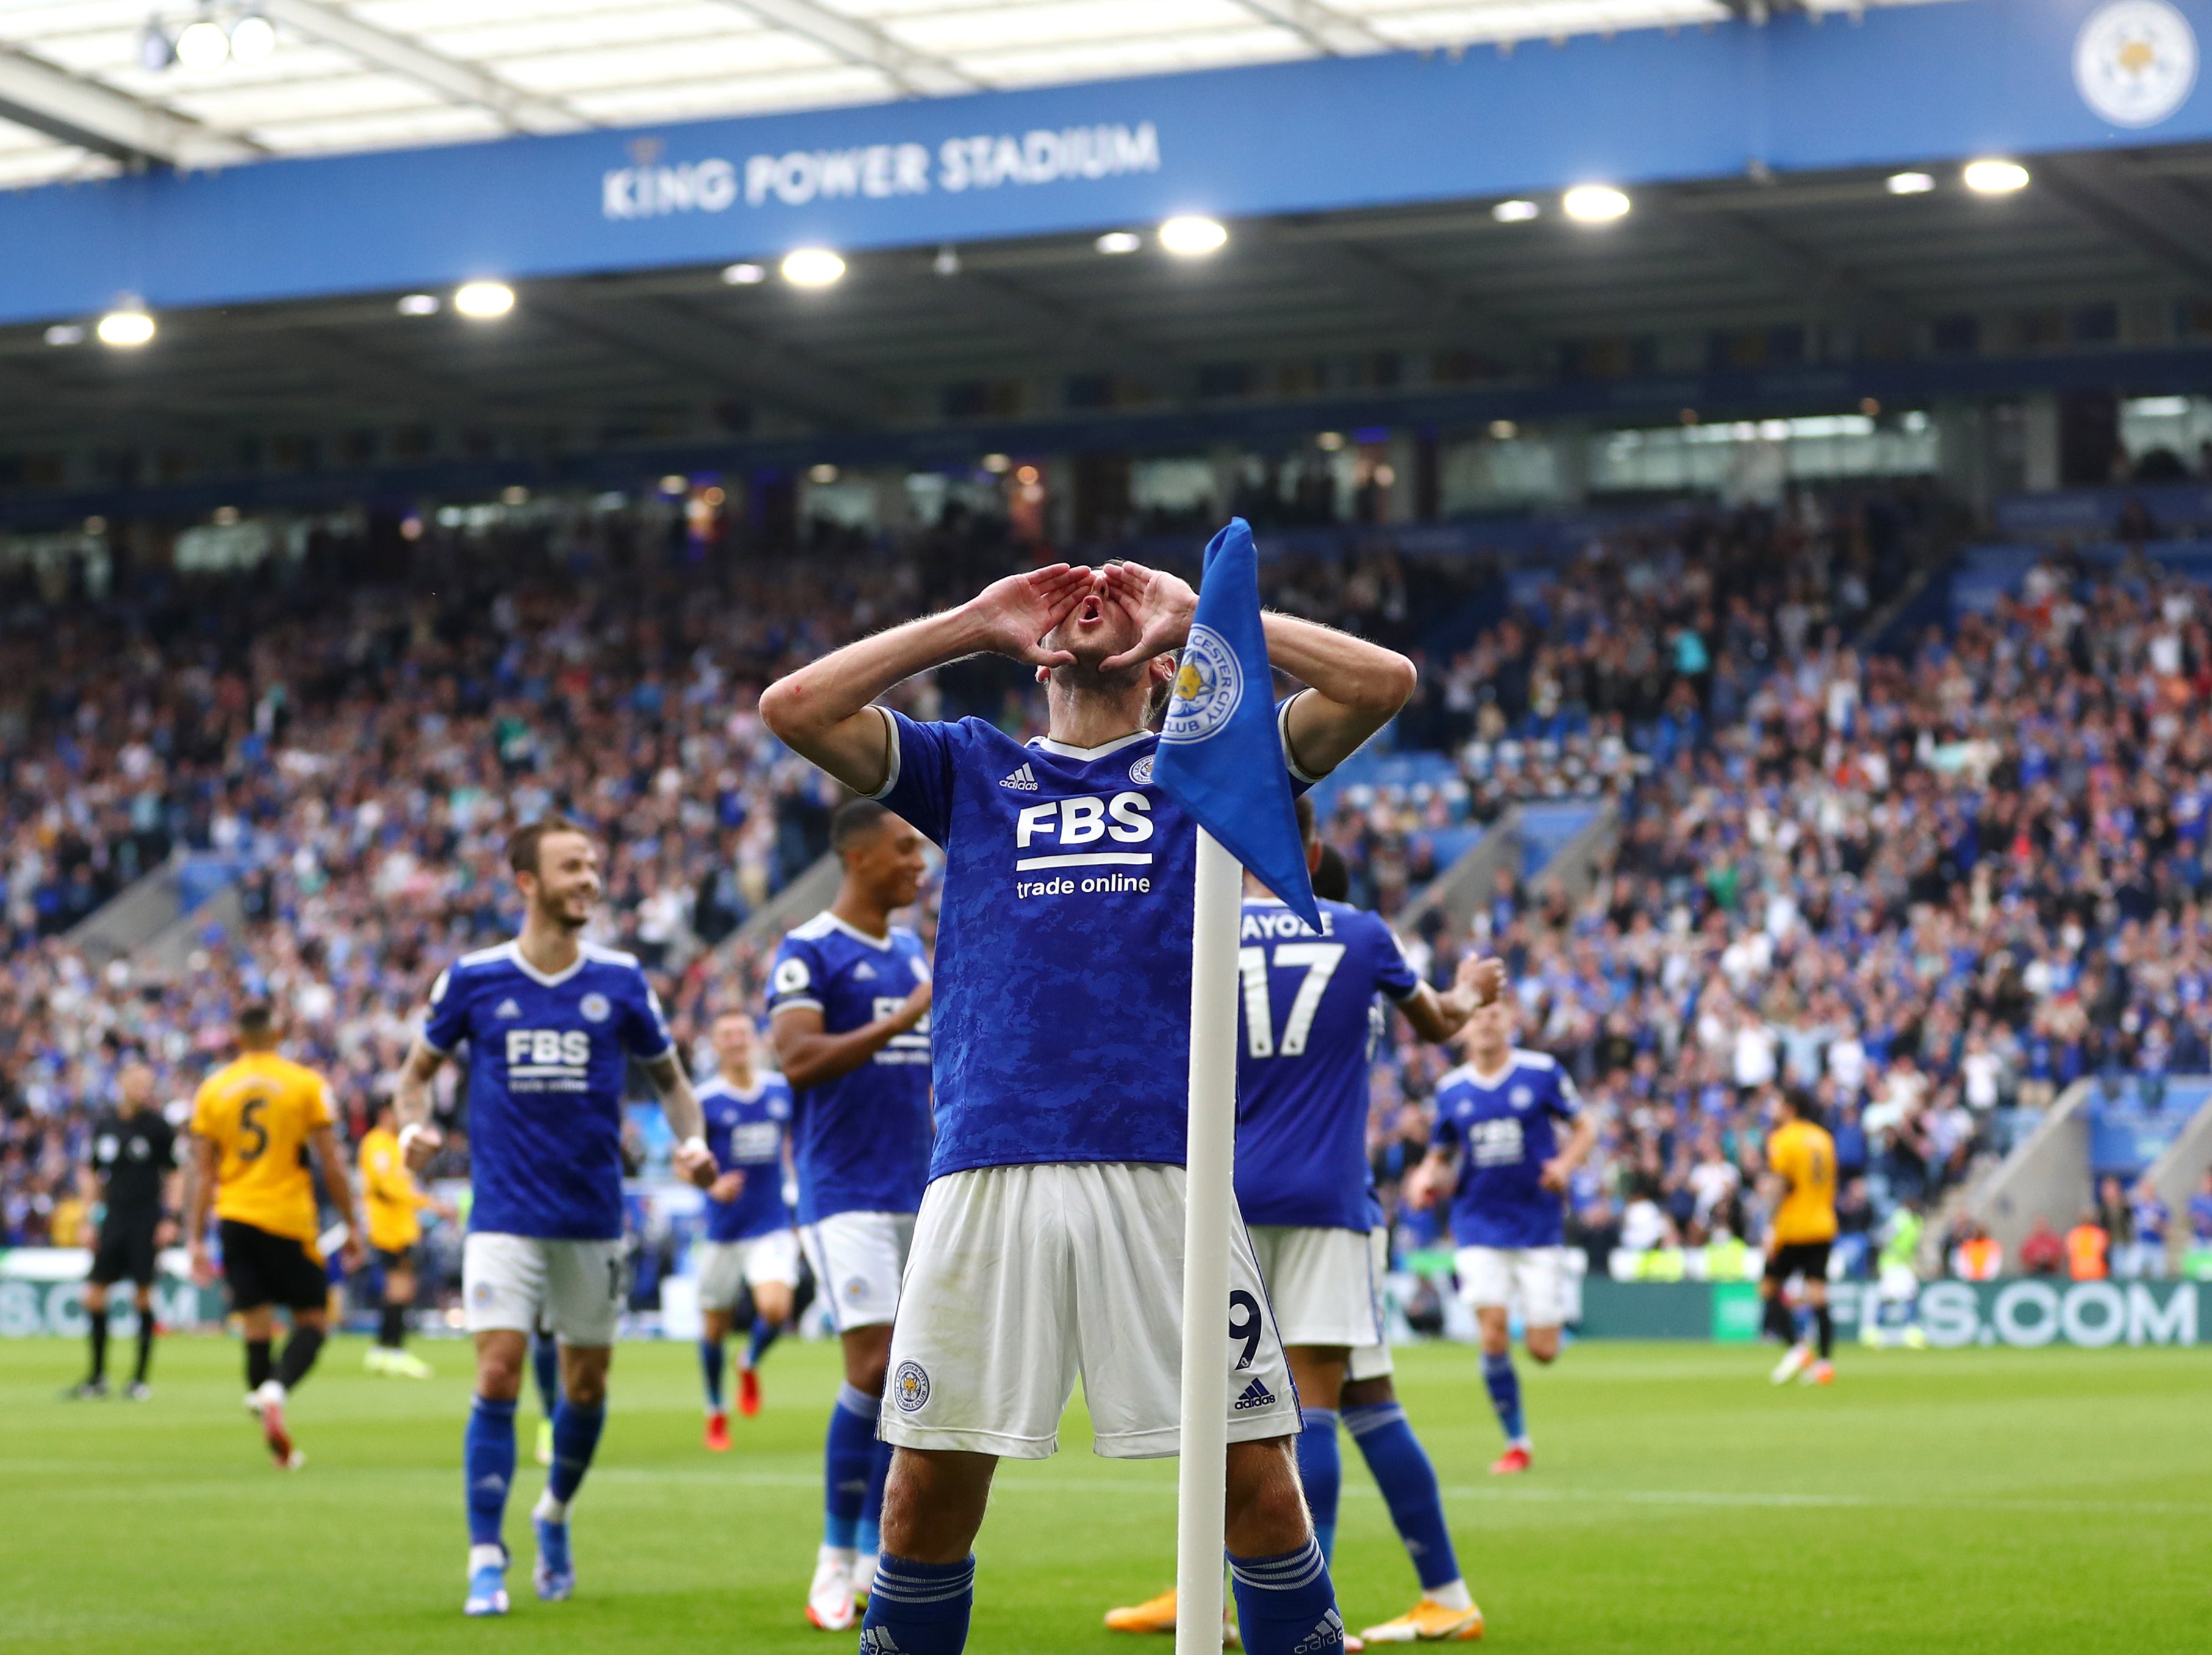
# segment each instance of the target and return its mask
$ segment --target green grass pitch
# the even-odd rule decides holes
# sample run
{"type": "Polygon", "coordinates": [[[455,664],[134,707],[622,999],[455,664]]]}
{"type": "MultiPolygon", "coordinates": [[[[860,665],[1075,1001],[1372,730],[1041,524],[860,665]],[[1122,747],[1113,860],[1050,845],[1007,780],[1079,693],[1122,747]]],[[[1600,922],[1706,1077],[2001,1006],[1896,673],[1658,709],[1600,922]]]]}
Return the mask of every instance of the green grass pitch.
{"type": "MultiPolygon", "coordinates": [[[[1760,1350],[1688,1346],[1582,1345],[1549,1372],[1523,1371],[1539,1469],[1508,1484],[1483,1475],[1498,1439],[1469,1353],[1431,1347],[1401,1354],[1401,1392],[1440,1470],[1453,1526],[1494,1648],[1518,1652],[1855,1652],[2203,1651],[2212,1647],[2212,1354],[2183,1350],[1844,1353],[1833,1390],[1771,1389],[1760,1350]]],[[[509,1522],[516,1610],[504,1623],[465,1622],[459,1445],[467,1390],[464,1346],[422,1343],[441,1373],[427,1384],[366,1378],[359,1340],[336,1342],[291,1410],[309,1467],[289,1477],[269,1468],[246,1414],[236,1345],[199,1336],[164,1342],[149,1404],[61,1402],[82,1349],[55,1340],[0,1343],[0,1651],[145,1655],[448,1652],[834,1651],[854,1640],[809,1629],[800,1610],[818,1532],[819,1442],[836,1380],[832,1351],[786,1342],[769,1358],[763,1416],[736,1422],[738,1451],[714,1457],[701,1449],[696,1361],[688,1346],[628,1345],[617,1354],[611,1423],[574,1518],[580,1587],[568,1604],[539,1605],[528,1590],[531,1403],[522,1412],[526,1463],[509,1522]]],[[[1004,1467],[982,1539],[973,1651],[1167,1652],[1166,1639],[1133,1645],[1098,1628],[1103,1609],[1148,1595],[1172,1577],[1173,1463],[1117,1464],[1092,1457],[1079,1408],[1055,1460],[1004,1467]]],[[[1335,1579],[1354,1628],[1404,1609],[1414,1581],[1350,1439],[1335,1579]]]]}

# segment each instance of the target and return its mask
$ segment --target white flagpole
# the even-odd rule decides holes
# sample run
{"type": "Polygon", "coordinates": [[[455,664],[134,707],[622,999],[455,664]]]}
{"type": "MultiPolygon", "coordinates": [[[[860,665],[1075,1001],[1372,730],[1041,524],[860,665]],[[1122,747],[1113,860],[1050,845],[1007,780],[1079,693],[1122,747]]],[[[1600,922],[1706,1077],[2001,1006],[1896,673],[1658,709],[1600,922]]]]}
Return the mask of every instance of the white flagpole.
{"type": "Polygon", "coordinates": [[[1223,1613],[1227,1390],[1229,1230],[1232,1196],[1238,946],[1243,870],[1231,854],[1201,827],[1196,834],[1181,1403],[1176,1655],[1219,1655],[1223,1613]]]}

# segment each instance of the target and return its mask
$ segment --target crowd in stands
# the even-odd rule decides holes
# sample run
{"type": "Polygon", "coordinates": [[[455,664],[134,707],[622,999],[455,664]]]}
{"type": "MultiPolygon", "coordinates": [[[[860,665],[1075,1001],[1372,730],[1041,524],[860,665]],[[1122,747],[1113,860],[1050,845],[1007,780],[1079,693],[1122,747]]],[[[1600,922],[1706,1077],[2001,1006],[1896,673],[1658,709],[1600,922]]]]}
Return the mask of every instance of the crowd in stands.
{"type": "MultiPolygon", "coordinates": [[[[2165,1074],[2212,1068],[2212,940],[2197,897],[2212,782],[2201,709],[2212,692],[2212,596],[2142,563],[2110,569],[2051,559],[1991,613],[1890,643],[1868,623],[1940,544],[1934,502],[1905,491],[1829,507],[1667,516],[1598,538],[1542,582],[1389,548],[1273,564],[1267,599],[1415,654],[1423,683],[1397,739],[1449,755],[1449,775],[1419,789],[1340,788],[1322,822],[1362,900],[1395,913],[1432,873],[1424,836],[1534,798],[1587,794],[1618,811],[1618,843],[1586,890],[1506,874],[1464,928],[1427,911],[1407,940],[1416,965],[1443,983],[1468,948],[1506,958],[1526,1044],[1559,1056],[1601,1123],[1600,1147],[1571,1190],[1572,1236],[1599,1270],[1729,1274],[1764,1240],[1766,1113],[1778,1086],[1814,1091],[1838,1141],[1847,1259],[1869,1263],[1900,1206],[1927,1214],[2075,1079],[2127,1077],[2154,1100],[2165,1074]]],[[[751,709],[760,687],[792,665],[876,626],[964,597],[1023,557],[1001,536],[963,531],[807,559],[738,557],[638,514],[581,512],[523,529],[330,543],[220,587],[124,568],[106,602],[58,605],[15,593],[0,621],[0,851],[9,955],[0,971],[0,1242],[46,1240],[85,1126],[125,1052],[145,1051],[179,1098],[222,1050],[234,1004],[267,994],[355,1115],[386,1084],[435,970],[514,928],[501,845],[512,825],[553,808],[581,818],[607,841],[609,900],[602,936],[655,970],[680,1037],[696,1044],[712,1008],[754,1004],[775,938],[738,935],[747,917],[823,849],[831,790],[768,735],[751,709]],[[174,972],[96,964],[63,940],[70,923],[179,845],[221,850],[244,864],[242,925],[207,928],[174,972]]],[[[1418,1046],[1402,1029],[1375,1074],[1370,1131],[1378,1182],[1408,1250],[1435,1238],[1437,1217],[1399,1208],[1396,1185],[1428,1139],[1427,1099],[1456,1055],[1418,1046]]],[[[1042,727],[1036,688],[1010,662],[964,661],[898,691],[908,712],[1042,727]]],[[[2099,1220],[2129,1260],[2148,1260],[2142,1199],[2124,1190],[2099,1220]]],[[[2212,1246],[2212,1196],[2172,1220],[2212,1246]]],[[[1971,1232],[1931,1227],[1930,1254],[1958,1261],[1971,1232]]],[[[462,1131],[441,1170],[465,1167],[462,1131]]]]}

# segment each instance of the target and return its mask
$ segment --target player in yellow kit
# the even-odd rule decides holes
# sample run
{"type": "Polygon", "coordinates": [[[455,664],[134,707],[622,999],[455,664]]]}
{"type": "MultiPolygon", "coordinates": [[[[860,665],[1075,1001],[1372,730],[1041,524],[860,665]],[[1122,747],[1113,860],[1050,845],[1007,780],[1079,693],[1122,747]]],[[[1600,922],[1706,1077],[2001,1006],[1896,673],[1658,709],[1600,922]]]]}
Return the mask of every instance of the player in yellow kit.
{"type": "Polygon", "coordinates": [[[284,1418],[289,1393],[310,1371],[328,1331],[325,1269],[317,1247],[318,1215],[312,1167],[318,1160],[330,1199],[349,1222],[343,1257],[349,1270],[362,1263],[362,1226],[347,1166],[337,1146],[329,1090],[320,1075],[278,1055],[274,1014],[264,1002],[242,1007],[235,1025],[239,1057],[207,1077],[196,1096],[191,1122],[193,1159],[186,1231],[196,1280],[212,1281],[206,1226],[211,1208],[220,1227],[222,1271],[246,1342],[247,1407],[259,1417],[267,1445],[282,1469],[305,1463],[289,1436],[284,1418]],[[292,1331],[280,1358],[271,1364],[275,1305],[291,1311],[292,1331]]]}
{"type": "Polygon", "coordinates": [[[450,1219],[453,1209],[417,1189],[398,1142],[395,1107],[388,1098],[378,1104],[372,1129],[362,1137],[358,1159],[368,1226],[368,1243],[382,1273],[381,1318],[378,1339],[368,1353],[365,1364],[369,1372],[423,1380],[434,1376],[430,1365],[404,1350],[408,1316],[417,1291],[416,1250],[422,1231],[418,1213],[428,1208],[450,1219]]]}
{"type": "Polygon", "coordinates": [[[1818,1107],[1808,1092],[1792,1087],[1781,1095],[1780,1121],[1766,1143],[1770,1196],[1778,1200],[1770,1229],[1770,1252],[1759,1290],[1765,1302],[1765,1326],[1788,1347],[1771,1378],[1778,1385],[1801,1375],[1806,1383],[1825,1385],[1832,1383],[1832,1324],[1826,1282],[1829,1253],[1837,1233],[1835,1147],[1832,1137],[1819,1123],[1818,1107]],[[1819,1353],[1796,1331],[1784,1293],[1792,1275],[1801,1278],[1805,1302],[1812,1309],[1819,1353]]]}

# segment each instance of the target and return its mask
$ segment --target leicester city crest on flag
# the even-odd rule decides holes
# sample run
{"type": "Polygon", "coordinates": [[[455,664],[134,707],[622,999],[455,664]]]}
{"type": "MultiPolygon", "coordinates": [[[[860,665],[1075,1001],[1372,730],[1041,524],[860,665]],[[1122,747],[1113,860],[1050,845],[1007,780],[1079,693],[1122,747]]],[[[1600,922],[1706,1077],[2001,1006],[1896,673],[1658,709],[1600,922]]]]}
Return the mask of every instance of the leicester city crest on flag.
{"type": "Polygon", "coordinates": [[[1258,594],[1256,551],[1247,522],[1236,518],[1208,545],[1195,613],[1177,664],[1172,695],[1153,760],[1152,778],[1246,868],[1316,930],[1321,924],[1297,827],[1273,696],[1273,680],[1258,594]]]}
{"type": "Polygon", "coordinates": [[[1194,624],[1180,658],[1171,698],[1159,740],[1171,744],[1203,740],[1225,726],[1240,703],[1243,691],[1243,676],[1233,649],[1221,634],[1202,624],[1194,624]]]}

